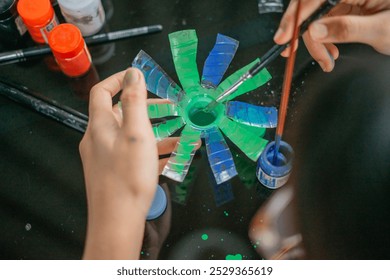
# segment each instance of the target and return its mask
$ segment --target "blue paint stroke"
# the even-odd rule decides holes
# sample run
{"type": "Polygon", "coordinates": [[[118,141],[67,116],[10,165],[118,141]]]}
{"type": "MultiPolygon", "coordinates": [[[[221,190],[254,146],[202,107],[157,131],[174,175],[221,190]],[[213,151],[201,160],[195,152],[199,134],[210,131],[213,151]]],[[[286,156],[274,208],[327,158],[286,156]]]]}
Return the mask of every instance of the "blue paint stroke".
{"type": "Polygon", "coordinates": [[[139,69],[143,72],[147,86],[147,90],[161,98],[167,99],[172,102],[176,103],[180,102],[184,95],[184,91],[176,84],[156,62],[145,52],[142,49],[137,55],[133,61],[131,66],[139,69]]]}
{"type": "Polygon", "coordinates": [[[223,137],[222,133],[216,128],[212,128],[204,134],[206,144],[206,148],[210,165],[216,181],[218,185],[219,184],[223,183],[237,175],[237,173],[231,152],[226,142],[223,137]]]}
{"type": "Polygon", "coordinates": [[[266,107],[258,106],[242,102],[236,101],[231,101],[226,103],[226,115],[230,118],[240,123],[247,125],[256,127],[269,128],[273,128],[277,126],[278,112],[275,107],[266,107]]]}
{"type": "Polygon", "coordinates": [[[218,34],[216,42],[212,50],[206,60],[203,68],[202,85],[207,88],[216,88],[221,81],[237,50],[239,43],[238,41],[222,34],[218,34]]]}

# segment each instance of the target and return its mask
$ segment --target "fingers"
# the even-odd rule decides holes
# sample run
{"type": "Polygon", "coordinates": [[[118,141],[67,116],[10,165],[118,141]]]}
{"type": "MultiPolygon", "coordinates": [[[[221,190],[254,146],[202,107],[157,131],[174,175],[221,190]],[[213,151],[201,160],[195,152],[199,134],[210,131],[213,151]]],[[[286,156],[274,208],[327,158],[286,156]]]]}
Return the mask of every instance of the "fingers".
{"type": "Polygon", "coordinates": [[[147,95],[144,77],[141,71],[135,68],[131,68],[126,71],[123,82],[123,89],[121,97],[122,110],[123,116],[123,126],[122,126],[125,130],[129,130],[137,126],[141,130],[146,130],[145,125],[150,124],[147,113],[147,105],[146,101],[147,95]]]}
{"type": "Polygon", "coordinates": [[[152,99],[147,99],[147,105],[156,104],[170,104],[173,103],[168,100],[166,99],[155,98],[150,98],[152,99]]]}
{"type": "Polygon", "coordinates": [[[390,54],[390,26],[389,21],[390,15],[390,11],[385,11],[374,15],[366,16],[339,16],[322,19],[312,24],[309,28],[309,32],[312,39],[318,42],[325,43],[333,42],[334,43],[341,43],[356,42],[369,44],[384,54],[390,54]]]}
{"type": "MultiPolygon", "coordinates": [[[[292,37],[293,33],[294,24],[294,20],[296,15],[298,0],[292,0],[285,13],[281,21],[279,28],[276,32],[274,37],[274,41],[279,45],[287,43],[292,37]]],[[[298,22],[299,25],[313,13],[325,0],[301,0],[301,7],[298,22]]]]}
{"type": "Polygon", "coordinates": [[[166,155],[172,153],[172,152],[175,148],[178,141],[179,141],[180,137],[169,137],[157,143],[158,154],[161,155],[166,155]]]}
{"type": "MultiPolygon", "coordinates": [[[[289,57],[291,53],[291,47],[286,48],[281,54],[284,57],[289,57]]],[[[293,52],[297,51],[299,43],[299,42],[298,38],[293,45],[294,49],[293,51],[295,51],[293,52]]]]}
{"type": "Polygon", "coordinates": [[[305,44],[310,54],[318,63],[324,72],[331,72],[333,69],[335,65],[335,60],[338,58],[339,54],[337,47],[332,44],[328,43],[328,44],[319,43],[311,39],[310,35],[306,33],[303,37],[305,42],[305,44]]]}
{"type": "Polygon", "coordinates": [[[165,159],[160,159],[159,162],[158,175],[161,175],[163,170],[169,159],[170,158],[163,158],[165,159]]]}
{"type": "Polygon", "coordinates": [[[111,76],[97,84],[92,88],[90,93],[89,114],[93,115],[106,112],[111,112],[112,108],[112,97],[116,95],[122,88],[123,79],[126,71],[122,71],[111,76]]]}

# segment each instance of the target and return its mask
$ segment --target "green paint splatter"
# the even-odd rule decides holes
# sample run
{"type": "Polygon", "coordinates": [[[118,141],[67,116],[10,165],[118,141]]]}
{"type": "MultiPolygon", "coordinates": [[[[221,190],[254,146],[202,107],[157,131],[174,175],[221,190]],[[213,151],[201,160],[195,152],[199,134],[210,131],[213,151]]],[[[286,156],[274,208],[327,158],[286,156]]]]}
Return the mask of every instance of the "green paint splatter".
{"type": "Polygon", "coordinates": [[[242,255],[240,254],[232,255],[228,254],[230,255],[226,255],[225,259],[228,260],[242,260],[242,255]]]}
{"type": "Polygon", "coordinates": [[[203,241],[208,240],[208,235],[206,234],[202,234],[202,237],[201,235],[202,240],[205,240],[203,241]]]}

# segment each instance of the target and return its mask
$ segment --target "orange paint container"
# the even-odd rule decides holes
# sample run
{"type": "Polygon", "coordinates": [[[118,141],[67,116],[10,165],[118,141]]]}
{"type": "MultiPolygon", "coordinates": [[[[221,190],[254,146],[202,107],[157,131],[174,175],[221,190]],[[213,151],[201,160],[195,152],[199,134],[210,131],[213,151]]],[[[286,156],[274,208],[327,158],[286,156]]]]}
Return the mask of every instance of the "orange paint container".
{"type": "Polygon", "coordinates": [[[71,24],[60,24],[51,31],[49,35],[49,45],[60,68],[64,74],[70,77],[78,77],[87,73],[91,66],[91,58],[85,42],[79,29],[75,26],[71,24]]]}
{"type": "Polygon", "coordinates": [[[58,21],[56,18],[53,7],[51,5],[50,0],[19,0],[17,5],[17,9],[19,14],[26,26],[33,40],[38,43],[48,43],[48,35],[54,27],[58,25],[58,21]]]}

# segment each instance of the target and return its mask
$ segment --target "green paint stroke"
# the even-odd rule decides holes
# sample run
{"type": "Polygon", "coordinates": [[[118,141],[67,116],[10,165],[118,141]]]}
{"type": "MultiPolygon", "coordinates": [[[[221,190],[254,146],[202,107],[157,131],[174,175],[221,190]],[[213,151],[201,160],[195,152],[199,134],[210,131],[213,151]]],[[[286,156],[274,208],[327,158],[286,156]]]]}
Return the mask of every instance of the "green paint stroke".
{"type": "Polygon", "coordinates": [[[242,255],[240,254],[232,255],[228,254],[230,255],[226,255],[225,259],[228,260],[242,260],[242,255]]]}
{"type": "Polygon", "coordinates": [[[263,137],[266,131],[266,128],[251,126],[237,122],[236,123],[237,125],[243,129],[244,129],[249,132],[259,137],[263,137]]]}
{"type": "Polygon", "coordinates": [[[207,239],[208,241],[208,237],[209,238],[207,234],[202,234],[202,237],[201,235],[202,240],[206,241],[207,239]]]}
{"type": "Polygon", "coordinates": [[[168,137],[174,133],[184,125],[182,118],[177,118],[170,120],[160,123],[153,125],[152,129],[154,134],[157,141],[160,141],[168,137]]]}
{"type": "Polygon", "coordinates": [[[170,158],[162,173],[163,175],[176,181],[182,182],[186,175],[191,164],[193,157],[195,153],[196,143],[200,138],[201,132],[193,129],[189,126],[185,126],[182,132],[181,137],[179,141],[176,146],[175,151],[172,153],[170,158]]]}
{"type": "Polygon", "coordinates": [[[199,88],[200,82],[200,77],[198,72],[196,60],[197,52],[198,39],[195,30],[184,30],[169,34],[170,45],[176,72],[183,88],[187,94],[197,91],[195,88],[199,88]]]}
{"type": "MultiPolygon", "coordinates": [[[[229,96],[226,100],[231,100],[243,94],[253,90],[265,84],[272,78],[268,70],[264,68],[263,70],[253,77],[244,82],[234,93],[229,96]]],[[[245,73],[255,64],[261,60],[257,59],[256,60],[237,71],[230,76],[222,82],[216,90],[214,98],[218,96],[226,90],[232,85],[245,73]]]]}
{"type": "Polygon", "coordinates": [[[264,139],[259,137],[259,135],[255,134],[247,128],[249,126],[244,126],[233,121],[226,117],[224,117],[220,123],[219,127],[228,138],[253,161],[256,161],[267,144],[268,141],[264,139]]]}
{"type": "Polygon", "coordinates": [[[179,115],[178,111],[179,113],[178,107],[173,104],[166,103],[168,104],[149,104],[147,110],[148,108],[148,117],[151,119],[160,118],[170,116],[177,116],[179,115]]]}

